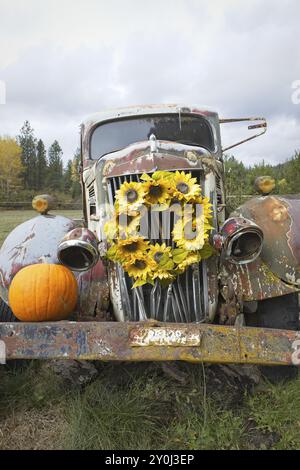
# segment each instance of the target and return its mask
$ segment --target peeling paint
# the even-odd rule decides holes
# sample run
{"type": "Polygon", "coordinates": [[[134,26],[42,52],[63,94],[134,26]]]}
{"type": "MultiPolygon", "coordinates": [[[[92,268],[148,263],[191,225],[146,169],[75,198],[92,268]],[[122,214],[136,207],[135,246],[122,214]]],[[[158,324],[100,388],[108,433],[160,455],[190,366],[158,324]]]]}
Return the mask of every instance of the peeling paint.
{"type": "Polygon", "coordinates": [[[185,361],[192,362],[262,364],[267,365],[299,365],[300,344],[299,332],[284,330],[222,326],[218,325],[198,324],[182,325],[183,324],[158,323],[154,326],[151,322],[131,323],[109,322],[100,323],[94,322],[57,322],[47,324],[13,323],[15,324],[0,323],[0,339],[6,343],[7,359],[51,359],[65,358],[87,360],[120,361],[185,361]]]}

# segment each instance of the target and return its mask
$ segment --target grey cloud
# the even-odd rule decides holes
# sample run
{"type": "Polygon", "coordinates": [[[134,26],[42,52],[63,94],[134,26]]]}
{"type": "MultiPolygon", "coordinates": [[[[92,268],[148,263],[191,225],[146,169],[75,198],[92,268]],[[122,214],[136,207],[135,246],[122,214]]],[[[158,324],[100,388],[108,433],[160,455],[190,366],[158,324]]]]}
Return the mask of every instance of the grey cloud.
{"type": "MultiPolygon", "coordinates": [[[[298,21],[300,10],[300,3],[296,0],[253,0],[247,3],[234,0],[206,2],[195,0],[158,2],[154,0],[141,8],[141,2],[93,2],[46,1],[48,9],[42,9],[39,2],[27,0],[26,24],[13,23],[13,10],[23,6],[16,0],[9,2],[0,0],[0,9],[7,12],[6,21],[0,31],[0,47],[6,37],[9,52],[1,56],[6,58],[0,71],[0,78],[7,82],[7,105],[0,107],[1,133],[16,134],[24,119],[29,119],[47,142],[54,138],[59,138],[67,156],[76,148],[79,122],[90,113],[106,108],[140,103],[171,102],[204,104],[216,109],[224,116],[265,115],[270,122],[270,130],[263,138],[233,152],[239,157],[246,160],[251,153],[254,160],[281,161],[290,156],[299,145],[300,107],[291,103],[292,82],[300,78],[300,58],[298,21]]],[[[228,139],[235,140],[241,135],[233,130],[228,132],[228,139]]]]}

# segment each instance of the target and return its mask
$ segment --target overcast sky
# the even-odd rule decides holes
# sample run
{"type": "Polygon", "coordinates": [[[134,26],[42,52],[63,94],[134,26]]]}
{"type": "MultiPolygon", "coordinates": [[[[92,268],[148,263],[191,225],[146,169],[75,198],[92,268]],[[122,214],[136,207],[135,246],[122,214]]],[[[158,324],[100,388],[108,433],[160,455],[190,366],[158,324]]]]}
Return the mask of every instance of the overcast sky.
{"type": "MultiPolygon", "coordinates": [[[[221,117],[265,116],[269,123],[269,130],[264,136],[234,150],[235,156],[247,163],[263,160],[273,163],[284,161],[300,148],[300,105],[292,102],[292,83],[300,78],[300,0],[45,0],[0,0],[0,80],[5,81],[7,93],[5,106],[0,104],[0,135],[9,134],[15,137],[26,118],[30,121],[38,137],[42,138],[47,146],[58,139],[64,151],[64,159],[71,158],[78,144],[79,125],[88,115],[107,108],[139,104],[173,102],[206,105],[218,111],[221,117]]],[[[244,138],[248,130],[227,134],[224,145],[239,137],[244,138]]]]}

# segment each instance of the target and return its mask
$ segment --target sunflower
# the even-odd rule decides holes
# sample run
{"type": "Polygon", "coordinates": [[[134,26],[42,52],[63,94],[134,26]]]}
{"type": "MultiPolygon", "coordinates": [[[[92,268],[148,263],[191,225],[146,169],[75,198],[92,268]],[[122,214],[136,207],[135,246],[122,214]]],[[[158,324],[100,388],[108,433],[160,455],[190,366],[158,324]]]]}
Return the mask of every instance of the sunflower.
{"type": "Polygon", "coordinates": [[[191,218],[185,221],[179,220],[175,225],[172,234],[177,246],[184,249],[188,251],[192,251],[201,250],[206,240],[208,239],[211,226],[205,223],[204,216],[201,216],[197,218],[191,218]]]}
{"type": "Polygon", "coordinates": [[[137,287],[137,285],[142,285],[142,283],[150,282],[153,278],[152,273],[155,268],[155,263],[148,254],[143,254],[141,253],[134,258],[136,259],[132,259],[123,264],[123,269],[127,272],[129,276],[134,278],[136,282],[132,287],[137,287]]]}
{"type": "Polygon", "coordinates": [[[111,220],[107,221],[104,226],[104,232],[106,236],[109,241],[114,239],[119,238],[123,239],[129,236],[137,236],[138,228],[140,224],[140,215],[135,216],[124,213],[122,214],[118,214],[116,213],[111,220]]]}
{"type": "Polygon", "coordinates": [[[189,202],[197,197],[201,195],[201,189],[199,184],[197,184],[197,179],[192,177],[191,173],[185,173],[183,170],[182,172],[176,171],[171,181],[172,183],[171,189],[172,195],[175,200],[189,202]]]}
{"type": "Polygon", "coordinates": [[[161,244],[156,243],[155,245],[150,245],[149,250],[149,254],[156,264],[155,269],[153,273],[153,280],[158,279],[166,282],[170,282],[175,279],[174,272],[174,262],[172,258],[172,251],[171,247],[167,247],[165,243],[161,244]]]}
{"type": "Polygon", "coordinates": [[[171,247],[167,247],[165,243],[160,244],[156,243],[154,246],[153,244],[149,246],[149,253],[156,263],[159,264],[164,265],[170,259],[172,259],[172,251],[171,247]]]}
{"type": "Polygon", "coordinates": [[[115,258],[122,262],[133,261],[141,256],[148,248],[149,242],[144,239],[145,238],[139,237],[132,237],[127,239],[121,240],[123,239],[118,239],[116,246],[116,253],[115,258]]]}
{"type": "Polygon", "coordinates": [[[116,199],[115,207],[117,212],[122,213],[127,213],[132,215],[136,215],[140,207],[144,204],[145,200],[145,191],[142,183],[133,182],[127,183],[129,182],[124,182],[116,193],[115,199],[116,199]]]}
{"type": "Polygon", "coordinates": [[[200,205],[201,207],[201,213],[204,217],[205,222],[209,222],[211,220],[212,216],[212,205],[208,197],[204,197],[200,196],[193,200],[191,204],[193,211],[193,215],[197,217],[199,211],[200,205]]]}
{"type": "Polygon", "coordinates": [[[146,174],[143,174],[140,179],[144,181],[143,186],[146,193],[145,202],[151,205],[162,205],[167,206],[169,205],[170,197],[169,188],[170,190],[170,183],[169,178],[153,178],[146,174]]]}

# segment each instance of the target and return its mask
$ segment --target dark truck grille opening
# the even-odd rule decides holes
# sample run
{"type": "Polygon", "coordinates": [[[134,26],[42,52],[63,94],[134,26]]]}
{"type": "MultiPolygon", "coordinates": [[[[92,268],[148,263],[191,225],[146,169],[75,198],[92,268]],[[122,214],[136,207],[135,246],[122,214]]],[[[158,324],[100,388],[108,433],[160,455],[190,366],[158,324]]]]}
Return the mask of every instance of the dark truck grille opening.
{"type": "MultiPolygon", "coordinates": [[[[184,274],[178,276],[175,281],[165,288],[157,280],[154,286],[148,284],[132,289],[133,281],[119,264],[116,269],[120,287],[120,292],[125,319],[128,321],[140,321],[148,319],[153,319],[165,322],[177,322],[182,323],[203,322],[206,320],[208,312],[208,297],[207,264],[204,260],[189,267],[184,274]]],[[[141,175],[137,174],[108,178],[108,200],[111,205],[114,204],[116,192],[124,182],[139,182],[141,175]]],[[[193,177],[196,177],[204,192],[204,184],[201,171],[191,171],[193,177]]],[[[150,236],[151,230],[151,225],[149,222],[149,239],[155,243],[165,243],[170,246],[171,240],[160,237],[159,239],[151,240],[150,236]]],[[[158,225],[162,227],[162,214],[158,213],[159,221],[158,225]]],[[[165,231],[171,234],[172,226],[165,231]]],[[[172,216],[170,221],[172,225],[172,216]]]]}

